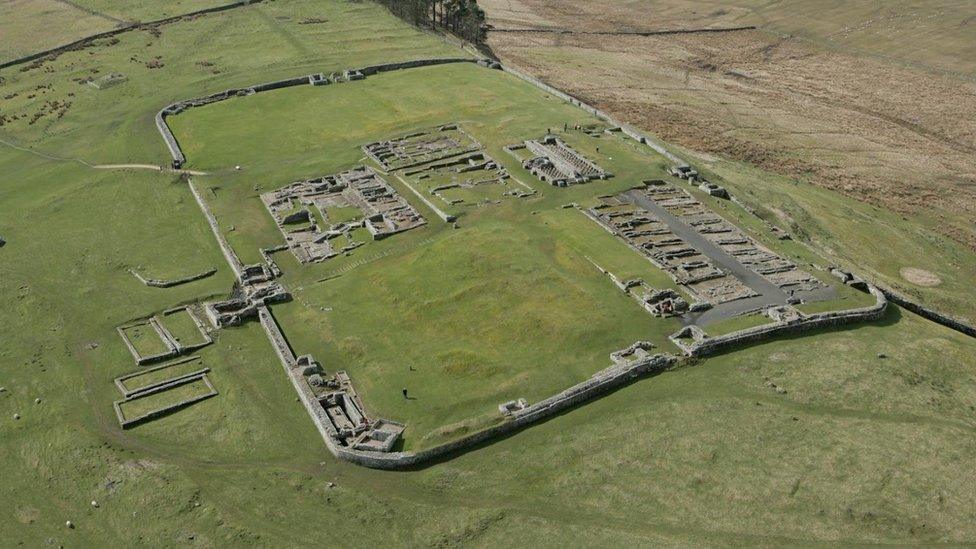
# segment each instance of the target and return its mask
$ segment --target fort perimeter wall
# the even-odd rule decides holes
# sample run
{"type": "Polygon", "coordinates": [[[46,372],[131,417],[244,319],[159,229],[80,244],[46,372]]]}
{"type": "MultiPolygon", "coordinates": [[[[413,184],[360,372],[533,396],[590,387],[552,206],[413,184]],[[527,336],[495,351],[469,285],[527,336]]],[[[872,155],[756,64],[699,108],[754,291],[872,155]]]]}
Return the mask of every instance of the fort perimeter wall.
{"type": "Polygon", "coordinates": [[[746,329],[715,337],[709,337],[690,343],[685,343],[672,336],[672,341],[689,356],[702,357],[716,354],[734,347],[754,342],[818,329],[879,320],[886,312],[888,301],[883,292],[874,286],[868,286],[868,292],[876,298],[875,304],[867,307],[838,311],[833,311],[809,315],[793,322],[776,322],[746,329]]]}
{"type": "MultiPolygon", "coordinates": [[[[371,468],[384,469],[406,469],[452,453],[472,448],[488,440],[506,435],[638,379],[667,369],[678,359],[670,355],[654,355],[628,364],[617,364],[599,372],[590,378],[551,397],[514,412],[499,424],[439,446],[415,452],[376,452],[357,450],[342,445],[335,429],[296,365],[296,358],[268,308],[261,306],[259,310],[259,318],[287,373],[329,450],[338,458],[371,468]]],[[[876,304],[864,308],[810,315],[798,321],[760,326],[679,346],[690,356],[706,356],[742,344],[809,330],[880,319],[884,315],[888,301],[884,292],[870,285],[868,291],[876,297],[876,304]]],[[[382,72],[442,64],[466,62],[503,70],[591,113],[609,123],[619,126],[630,137],[648,146],[675,163],[684,164],[682,160],[668,151],[660,144],[630,126],[617,123],[613,118],[599,110],[534,78],[490,60],[471,58],[432,58],[368,66],[352,71],[366,76],[382,72]]],[[[161,109],[156,116],[156,125],[166,144],[174,161],[181,164],[187,160],[164,119],[189,108],[227,99],[270,90],[311,83],[308,75],[222,92],[201,98],[178,102],[161,109]]],[[[234,262],[228,257],[228,262],[235,268],[234,262]]]]}
{"type": "Polygon", "coordinates": [[[305,380],[300,368],[296,367],[296,358],[269,309],[263,306],[259,310],[259,318],[278,356],[301,400],[320,433],[328,449],[337,458],[371,468],[392,470],[405,469],[417,466],[442,456],[472,448],[483,442],[509,434],[634,381],[642,377],[663,371],[675,363],[676,358],[670,355],[655,355],[627,364],[616,364],[557,394],[513,413],[499,424],[444,444],[416,452],[375,452],[358,450],[342,445],[337,432],[305,380]]]}

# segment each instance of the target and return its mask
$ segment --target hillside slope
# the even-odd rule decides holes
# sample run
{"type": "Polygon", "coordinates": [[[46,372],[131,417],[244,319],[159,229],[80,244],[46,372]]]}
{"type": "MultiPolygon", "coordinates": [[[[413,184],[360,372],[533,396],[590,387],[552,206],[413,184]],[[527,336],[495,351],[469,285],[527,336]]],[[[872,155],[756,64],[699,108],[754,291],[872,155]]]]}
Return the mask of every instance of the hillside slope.
{"type": "MultiPolygon", "coordinates": [[[[837,2],[819,3],[815,14],[801,2],[761,3],[741,0],[730,5],[683,0],[612,2],[529,0],[484,0],[491,24],[500,29],[539,28],[592,32],[703,28],[759,25],[759,30],[640,37],[543,32],[490,32],[489,44],[500,57],[697,155],[699,163],[715,167],[719,159],[741,162],[845,195],[904,217],[905,226],[947,236],[970,251],[960,255],[905,258],[905,264],[887,273],[875,262],[866,264],[891,284],[908,282],[897,274],[901,268],[922,267],[948,277],[953,270],[976,263],[976,85],[973,81],[976,7],[960,2],[918,5],[906,2],[874,3],[872,8],[837,2]]],[[[865,250],[873,247],[874,231],[848,232],[849,227],[826,226],[837,240],[822,250],[829,254],[848,245],[865,250]]],[[[734,184],[761,193],[767,184],[763,176],[737,179],[730,173],[734,184]]],[[[758,205],[785,211],[780,205],[758,201],[758,205]]],[[[781,215],[787,225],[798,220],[781,215]]]]}

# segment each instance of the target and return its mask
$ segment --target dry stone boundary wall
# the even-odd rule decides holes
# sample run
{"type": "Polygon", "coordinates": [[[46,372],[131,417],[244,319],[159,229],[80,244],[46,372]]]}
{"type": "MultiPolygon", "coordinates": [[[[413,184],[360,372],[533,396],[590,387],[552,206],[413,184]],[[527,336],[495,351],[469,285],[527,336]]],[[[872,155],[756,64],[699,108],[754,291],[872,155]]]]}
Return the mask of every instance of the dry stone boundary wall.
{"type": "Polygon", "coordinates": [[[746,329],[715,337],[707,337],[693,343],[685,343],[672,337],[673,341],[689,356],[702,357],[716,354],[736,346],[781,336],[799,333],[822,328],[874,321],[883,317],[886,311],[888,301],[883,292],[874,286],[868,286],[868,290],[876,299],[876,304],[861,308],[821,313],[805,316],[799,320],[791,322],[779,322],[746,329]]]}
{"type": "Polygon", "coordinates": [[[151,287],[168,288],[203,279],[211,276],[217,272],[216,267],[203,272],[172,280],[167,280],[144,277],[134,270],[129,270],[137,279],[145,285],[151,287]]]}
{"type": "Polygon", "coordinates": [[[212,231],[226,260],[232,269],[237,279],[243,279],[244,269],[243,265],[220,231],[219,226],[216,219],[204,200],[194,185],[192,179],[188,179],[188,185],[197,203],[205,215],[212,231]]]}
{"type": "Polygon", "coordinates": [[[931,321],[942,325],[971,337],[976,337],[976,327],[959,318],[948,315],[934,310],[922,304],[912,300],[904,295],[887,288],[879,288],[888,300],[918,315],[931,321]]]}
{"type": "Polygon", "coordinates": [[[0,69],[2,69],[49,56],[55,57],[65,52],[83,48],[95,40],[112,37],[129,31],[153,27],[206,14],[220,12],[261,2],[263,0],[241,0],[241,1],[199,10],[179,15],[142,23],[135,23],[100,33],[97,33],[63,45],[8,61],[0,63],[0,69]]]}
{"type": "Polygon", "coordinates": [[[416,466],[441,456],[471,448],[481,443],[518,430],[629,383],[641,377],[663,371],[676,361],[675,357],[668,355],[654,355],[638,361],[614,365],[596,374],[590,378],[555,395],[515,412],[501,424],[482,430],[448,443],[417,452],[375,452],[352,449],[339,443],[339,435],[303,377],[300,368],[296,368],[296,358],[269,309],[262,306],[259,310],[259,318],[278,356],[301,400],[320,433],[329,451],[339,459],[376,469],[398,470],[416,466]]]}
{"type": "MultiPolygon", "coordinates": [[[[235,97],[252,95],[256,93],[300,85],[315,85],[314,75],[304,75],[297,77],[265,83],[243,88],[234,88],[202,97],[179,101],[163,108],[155,116],[156,127],[166,144],[172,158],[172,166],[178,169],[185,164],[186,158],[175,137],[166,122],[166,118],[181,113],[190,108],[201,106],[235,97]]],[[[421,67],[455,63],[477,63],[483,66],[488,66],[492,64],[484,59],[468,58],[430,58],[373,65],[361,68],[344,71],[345,74],[361,74],[363,77],[380,73],[421,67]]]]}

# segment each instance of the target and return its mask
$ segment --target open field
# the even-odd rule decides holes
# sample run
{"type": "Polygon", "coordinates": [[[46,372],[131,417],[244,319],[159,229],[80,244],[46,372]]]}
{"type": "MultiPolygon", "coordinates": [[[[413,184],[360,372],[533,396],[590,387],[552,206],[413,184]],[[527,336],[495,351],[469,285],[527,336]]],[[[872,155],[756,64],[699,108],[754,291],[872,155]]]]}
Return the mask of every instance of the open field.
{"type": "Polygon", "coordinates": [[[75,4],[92,11],[129,22],[144,22],[167,18],[204,9],[233,3],[233,0],[169,0],[165,2],[145,2],[141,0],[73,0],[75,4]]]}
{"type": "Polygon", "coordinates": [[[905,0],[852,3],[841,0],[824,0],[813,3],[800,0],[765,2],[758,0],[715,1],[711,0],[623,0],[610,3],[594,2],[554,2],[547,0],[483,0],[480,4],[488,11],[493,25],[499,28],[565,28],[588,31],[632,31],[723,28],[755,25],[771,33],[788,34],[818,45],[918,67],[933,72],[940,72],[972,78],[976,73],[972,60],[975,53],[972,6],[964,0],[952,0],[924,6],[905,0]],[[912,48],[904,48],[905,41],[912,43],[912,48]]]}
{"type": "Polygon", "coordinates": [[[158,20],[231,3],[231,0],[171,0],[164,2],[157,2],[101,0],[8,0],[0,4],[0,34],[5,38],[0,45],[0,63],[68,44],[89,36],[138,23],[158,20]]]}
{"type": "Polygon", "coordinates": [[[95,33],[111,30],[119,24],[109,18],[86,12],[71,5],[57,0],[10,0],[0,3],[0,35],[4,36],[0,43],[0,61],[6,61],[33,53],[62,45],[95,33]]]}
{"type": "MultiPolygon", "coordinates": [[[[21,117],[0,125],[0,237],[0,388],[0,537],[11,546],[193,545],[198,546],[558,546],[900,544],[972,543],[976,538],[976,383],[973,340],[893,307],[881,322],[763,342],[645,379],[516,434],[416,470],[388,474],[343,463],[329,455],[259,325],[219,330],[193,369],[206,367],[219,395],[164,418],[122,431],[110,404],[122,397],[112,380],[137,369],[115,328],[179,305],[226,297],[235,281],[183,177],[146,170],[90,168],[83,163],[167,163],[152,117],[163,104],[244,84],[397,59],[463,54],[439,40],[405,26],[369,2],[279,0],[164,27],[158,38],[140,31],[27,71],[0,70],[0,115],[21,117]],[[216,267],[215,276],[166,289],[146,287],[129,270],[169,279],[216,267]],[[103,91],[71,81],[93,74],[126,72],[128,81],[103,91]],[[48,100],[72,103],[62,116],[43,104],[48,100]],[[160,55],[163,67],[145,66],[160,55]]],[[[369,244],[320,264],[300,266],[288,251],[275,254],[295,301],[272,306],[297,352],[313,352],[328,371],[346,368],[374,412],[408,422],[406,445],[420,448],[485,425],[499,399],[546,396],[608,364],[607,353],[639,339],[661,340],[678,322],[651,318],[590,263],[667,288],[670,279],[566,203],[593,204],[598,193],[623,190],[641,179],[663,177],[664,159],[619,137],[595,139],[561,127],[593,119],[500,72],[465,66],[447,66],[378,76],[324,88],[304,87],[241,98],[184,113],[171,119],[193,167],[211,173],[193,178],[227,238],[246,263],[259,260],[258,248],[283,242],[258,195],[300,178],[329,174],[364,161],[359,144],[442,122],[459,121],[538,195],[464,212],[456,229],[440,220],[396,179],[389,182],[427,218],[429,225],[369,244]],[[540,183],[500,149],[514,140],[540,136],[547,125],[618,177],[560,190],[540,183]],[[417,399],[399,397],[405,385],[417,399]]],[[[770,220],[849,265],[888,280],[911,276],[923,298],[955,311],[972,311],[970,251],[895,214],[814,185],[781,178],[740,162],[716,158],[704,166],[770,220]],[[910,269],[914,266],[937,273],[941,283],[910,269]]],[[[824,260],[798,241],[777,241],[759,220],[732,204],[695,196],[819,278],[824,260]]],[[[156,3],[130,2],[129,13],[155,10],[156,3]]],[[[864,297],[842,292],[840,307],[864,297]]]]}
{"type": "MultiPolygon", "coordinates": [[[[530,33],[490,33],[489,44],[500,57],[687,150],[690,160],[705,165],[721,158],[743,162],[895,212],[913,227],[918,242],[944,241],[944,235],[963,246],[957,253],[948,242],[923,255],[905,254],[906,262],[894,269],[869,264],[887,284],[906,283],[897,273],[902,266],[944,272],[946,283],[958,272],[960,284],[968,284],[974,277],[976,166],[973,162],[976,95],[971,51],[976,31],[965,2],[931,4],[919,9],[907,1],[855,6],[842,2],[722,3],[684,1],[611,3],[487,0],[485,6],[496,27],[561,28],[583,31],[615,31],[760,25],[759,31],[643,37],[530,33]],[[632,13],[650,15],[637,26],[632,13]],[[925,257],[923,264],[908,264],[907,259],[925,257]]],[[[846,242],[820,248],[823,253],[842,259],[879,245],[837,224],[823,227],[846,242]]],[[[924,297],[961,315],[971,314],[972,304],[952,306],[936,292],[917,287],[924,297]]],[[[741,188],[765,190],[764,174],[737,181],[741,188]]],[[[903,238],[887,229],[870,233],[885,239],[903,238]]],[[[830,209],[811,208],[806,213],[815,217],[830,216],[830,209]]],[[[783,210],[765,199],[754,202],[783,210]]]]}

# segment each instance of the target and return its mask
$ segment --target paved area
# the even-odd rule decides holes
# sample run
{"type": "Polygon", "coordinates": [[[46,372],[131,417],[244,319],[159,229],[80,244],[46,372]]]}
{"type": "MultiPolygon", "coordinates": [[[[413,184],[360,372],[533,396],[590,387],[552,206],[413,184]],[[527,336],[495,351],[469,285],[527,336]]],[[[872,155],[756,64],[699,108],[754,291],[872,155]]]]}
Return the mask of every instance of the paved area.
{"type": "Polygon", "coordinates": [[[684,316],[686,323],[702,326],[739,315],[743,313],[771,306],[786,304],[792,296],[808,301],[822,301],[836,297],[836,290],[831,287],[810,291],[798,291],[784,290],[749,268],[706,238],[694,228],[670,213],[638,190],[633,190],[623,194],[625,199],[647,210],[667,224],[672,232],[721,267],[760,295],[717,305],[710,310],[699,313],[690,313],[684,316]]]}

